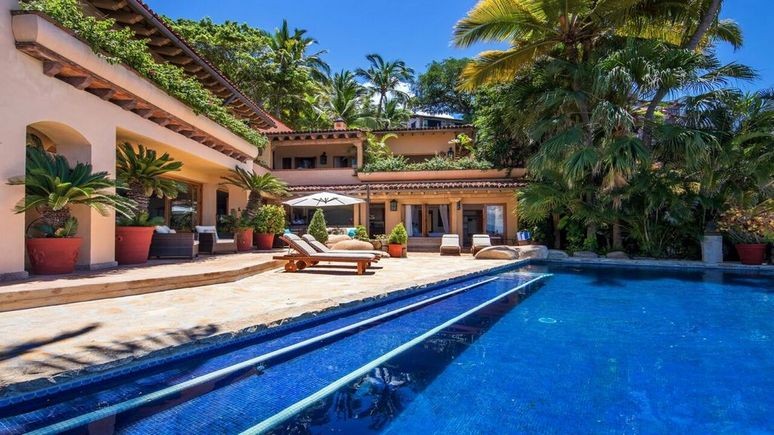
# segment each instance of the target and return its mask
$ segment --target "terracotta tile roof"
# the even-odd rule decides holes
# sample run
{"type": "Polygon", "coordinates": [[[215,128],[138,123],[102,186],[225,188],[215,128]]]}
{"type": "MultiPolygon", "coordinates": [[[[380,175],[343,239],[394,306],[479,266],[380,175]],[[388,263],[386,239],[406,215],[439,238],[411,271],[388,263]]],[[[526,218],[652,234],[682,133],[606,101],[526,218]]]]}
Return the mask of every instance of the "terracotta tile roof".
{"type": "Polygon", "coordinates": [[[311,185],[289,186],[288,189],[291,193],[300,193],[325,191],[346,192],[352,193],[357,192],[365,194],[368,185],[372,192],[377,191],[425,190],[473,189],[512,189],[525,186],[527,183],[522,180],[477,180],[455,181],[433,181],[411,182],[373,183],[368,183],[344,185],[311,185]]]}
{"type": "MultiPolygon", "coordinates": [[[[283,131],[277,130],[271,131],[266,134],[270,136],[297,135],[320,133],[358,132],[364,132],[369,130],[356,128],[340,129],[334,129],[329,129],[297,130],[296,131],[290,130],[283,131]]],[[[398,128],[378,130],[372,131],[375,133],[379,133],[420,131],[421,132],[451,130],[471,129],[476,128],[471,124],[463,124],[465,125],[460,125],[437,127],[411,128],[398,128]]]]}
{"type": "Polygon", "coordinates": [[[399,128],[386,129],[380,130],[375,130],[374,133],[383,133],[413,131],[417,131],[454,130],[458,130],[473,129],[476,127],[472,124],[462,124],[458,125],[454,125],[435,127],[407,128],[409,127],[399,128]]]}

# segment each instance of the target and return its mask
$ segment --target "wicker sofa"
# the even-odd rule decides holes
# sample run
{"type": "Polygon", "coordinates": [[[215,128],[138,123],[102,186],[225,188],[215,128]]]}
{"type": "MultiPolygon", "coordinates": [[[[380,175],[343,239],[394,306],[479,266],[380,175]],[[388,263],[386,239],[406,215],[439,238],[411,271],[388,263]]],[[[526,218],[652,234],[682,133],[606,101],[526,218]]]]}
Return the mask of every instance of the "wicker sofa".
{"type": "Polygon", "coordinates": [[[164,233],[154,232],[151,243],[149,258],[197,258],[199,249],[199,243],[195,238],[194,233],[164,233]]]}
{"type": "Polygon", "coordinates": [[[195,226],[199,244],[199,252],[207,254],[237,253],[236,239],[227,239],[219,238],[214,226],[195,226]]]}

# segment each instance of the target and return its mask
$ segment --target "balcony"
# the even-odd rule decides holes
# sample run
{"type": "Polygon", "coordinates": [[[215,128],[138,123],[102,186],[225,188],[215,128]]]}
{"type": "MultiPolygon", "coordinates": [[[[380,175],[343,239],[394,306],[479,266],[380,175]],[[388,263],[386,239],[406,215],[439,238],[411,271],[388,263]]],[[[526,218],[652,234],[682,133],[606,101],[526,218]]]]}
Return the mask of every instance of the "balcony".
{"type": "Polygon", "coordinates": [[[482,170],[476,169],[422,171],[401,171],[358,173],[357,178],[362,182],[414,181],[433,181],[456,180],[478,180],[501,179],[520,178],[524,176],[526,171],[522,168],[509,169],[500,170],[492,169],[482,170]]]}
{"type": "Polygon", "coordinates": [[[355,169],[351,168],[319,168],[315,169],[306,169],[272,170],[273,174],[291,186],[314,185],[337,185],[360,184],[361,181],[355,173],[355,169]]]}

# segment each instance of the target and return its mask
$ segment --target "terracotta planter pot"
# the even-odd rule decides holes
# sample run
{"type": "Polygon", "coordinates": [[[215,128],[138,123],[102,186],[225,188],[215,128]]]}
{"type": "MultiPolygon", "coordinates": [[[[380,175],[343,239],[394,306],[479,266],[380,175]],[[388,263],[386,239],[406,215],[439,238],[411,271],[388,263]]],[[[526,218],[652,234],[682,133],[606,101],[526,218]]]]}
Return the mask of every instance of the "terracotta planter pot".
{"type": "Polygon", "coordinates": [[[237,250],[241,252],[248,251],[252,250],[253,242],[253,229],[251,228],[236,231],[235,237],[237,244],[237,250]]]}
{"type": "Polygon", "coordinates": [[[152,238],[154,231],[154,227],[118,226],[115,230],[115,259],[120,264],[141,264],[147,262],[152,238]]]}
{"type": "Polygon", "coordinates": [[[273,248],[275,236],[273,233],[255,233],[254,236],[255,244],[258,250],[270,250],[273,248]]]}
{"type": "Polygon", "coordinates": [[[33,274],[50,275],[71,273],[74,271],[82,241],[81,237],[71,237],[69,238],[39,238],[27,239],[26,245],[32,271],[33,274]]]}
{"type": "Polygon", "coordinates": [[[388,254],[389,252],[391,258],[402,258],[403,256],[403,245],[401,244],[389,244],[388,247],[388,254]]]}
{"type": "Polygon", "coordinates": [[[766,244],[736,244],[735,246],[742,264],[749,265],[761,265],[764,261],[766,244]]]}

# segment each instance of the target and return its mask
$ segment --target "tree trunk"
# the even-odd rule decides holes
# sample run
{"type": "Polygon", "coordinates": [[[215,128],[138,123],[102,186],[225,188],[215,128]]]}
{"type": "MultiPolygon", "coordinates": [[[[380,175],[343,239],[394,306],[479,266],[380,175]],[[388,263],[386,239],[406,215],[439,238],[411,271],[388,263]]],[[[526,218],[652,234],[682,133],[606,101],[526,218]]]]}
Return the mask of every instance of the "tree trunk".
{"type": "Polygon", "coordinates": [[[244,213],[247,218],[251,220],[254,219],[262,202],[260,194],[257,192],[251,191],[246,206],[244,213]]]}
{"type": "Polygon", "coordinates": [[[63,227],[65,223],[71,216],[69,207],[65,207],[59,210],[54,210],[47,206],[40,209],[41,221],[46,225],[50,226],[54,231],[58,229],[63,227]]]}
{"type": "MultiPolygon", "coordinates": [[[[692,51],[696,49],[704,36],[708,31],[719,12],[721,0],[711,0],[710,6],[704,14],[693,35],[683,47],[684,48],[692,51]]],[[[668,89],[662,86],[657,91],[647,108],[644,119],[642,140],[647,150],[652,148],[652,122],[657,108],[663,99],[668,94],[668,89]]]]}
{"type": "Polygon", "coordinates": [[[617,219],[613,222],[612,229],[612,246],[614,250],[623,250],[623,244],[620,221],[617,219]]]}
{"type": "Polygon", "coordinates": [[[553,249],[561,249],[561,231],[559,227],[560,223],[560,215],[557,213],[553,213],[552,216],[553,232],[554,240],[554,244],[553,249]]]}
{"type": "Polygon", "coordinates": [[[137,204],[136,211],[138,213],[149,213],[149,206],[150,198],[146,195],[145,190],[140,183],[132,183],[129,185],[129,189],[126,193],[126,197],[133,201],[137,204]]]}

